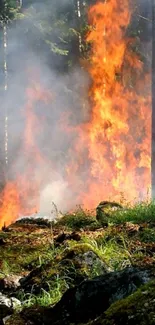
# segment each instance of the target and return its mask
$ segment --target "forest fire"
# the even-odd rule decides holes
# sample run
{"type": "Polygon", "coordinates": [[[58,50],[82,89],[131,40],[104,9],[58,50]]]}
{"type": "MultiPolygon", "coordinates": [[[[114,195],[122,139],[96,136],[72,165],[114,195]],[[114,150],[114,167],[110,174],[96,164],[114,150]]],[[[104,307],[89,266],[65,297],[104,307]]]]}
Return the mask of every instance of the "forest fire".
{"type": "Polygon", "coordinates": [[[88,144],[89,158],[91,162],[90,173],[90,178],[88,181],[88,191],[84,198],[84,203],[89,207],[96,204],[101,200],[111,198],[116,200],[120,200],[120,191],[127,200],[132,201],[136,198],[142,199],[146,198],[146,192],[150,185],[151,143],[151,105],[150,90],[146,89],[146,83],[151,89],[151,79],[147,72],[145,74],[143,64],[138,54],[133,50],[135,39],[127,37],[127,30],[131,17],[131,13],[128,0],[112,0],[104,2],[100,2],[91,7],[89,11],[89,22],[93,26],[86,39],[92,43],[92,47],[91,66],[89,70],[92,80],[92,86],[89,94],[92,101],[92,112],[91,119],[87,126],[88,136],[88,144]]]}
{"type": "MultiPolygon", "coordinates": [[[[64,134],[77,132],[79,136],[73,141],[73,148],[68,149],[69,156],[76,152],[72,160],[64,162],[66,180],[73,193],[75,203],[83,204],[88,209],[94,208],[100,201],[110,199],[119,201],[122,193],[125,199],[132,201],[146,198],[147,190],[150,189],[151,175],[151,99],[150,92],[151,79],[149,73],[145,71],[143,63],[135,49],[135,38],[129,37],[127,32],[132,15],[128,0],[111,0],[103,2],[98,2],[90,7],[88,14],[88,20],[91,28],[86,38],[91,44],[91,51],[90,64],[88,70],[92,83],[88,96],[91,104],[91,115],[89,121],[74,128],[63,125],[64,134]],[[87,172],[83,178],[80,171],[87,160],[87,172]]],[[[35,106],[38,101],[48,102],[51,98],[49,92],[41,89],[40,84],[33,81],[27,89],[26,120],[23,145],[25,154],[26,169],[17,175],[15,182],[8,182],[1,196],[2,204],[0,210],[0,227],[13,221],[21,214],[25,215],[35,213],[39,208],[41,182],[44,176],[35,172],[37,166],[46,165],[46,158],[42,156],[36,142],[41,126],[41,122],[35,113],[35,106]]]]}

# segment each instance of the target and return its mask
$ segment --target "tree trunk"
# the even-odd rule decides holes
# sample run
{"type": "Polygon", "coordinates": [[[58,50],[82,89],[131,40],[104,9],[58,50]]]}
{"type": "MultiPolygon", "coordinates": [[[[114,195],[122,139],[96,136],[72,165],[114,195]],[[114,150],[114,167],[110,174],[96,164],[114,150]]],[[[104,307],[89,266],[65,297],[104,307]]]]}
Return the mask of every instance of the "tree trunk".
{"type": "Polygon", "coordinates": [[[155,196],[155,0],[152,0],[152,155],[151,166],[152,184],[152,197],[154,200],[155,196]]]}

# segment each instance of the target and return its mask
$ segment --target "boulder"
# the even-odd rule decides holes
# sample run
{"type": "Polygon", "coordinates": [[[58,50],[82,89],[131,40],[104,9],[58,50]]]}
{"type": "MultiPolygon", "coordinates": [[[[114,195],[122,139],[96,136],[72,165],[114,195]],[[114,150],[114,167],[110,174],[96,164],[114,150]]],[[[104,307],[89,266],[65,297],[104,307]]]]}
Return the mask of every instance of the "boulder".
{"type": "Polygon", "coordinates": [[[150,281],[149,283],[139,289],[133,294],[122,300],[116,302],[109,307],[108,310],[92,322],[88,322],[87,325],[114,325],[151,325],[155,324],[155,281],[150,281]]]}

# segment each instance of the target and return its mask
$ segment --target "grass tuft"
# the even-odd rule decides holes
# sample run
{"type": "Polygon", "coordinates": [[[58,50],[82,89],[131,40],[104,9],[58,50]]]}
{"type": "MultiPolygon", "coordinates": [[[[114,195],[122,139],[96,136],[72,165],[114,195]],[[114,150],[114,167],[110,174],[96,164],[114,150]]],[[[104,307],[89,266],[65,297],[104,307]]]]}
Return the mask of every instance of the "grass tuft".
{"type": "Polygon", "coordinates": [[[137,204],[133,207],[128,208],[121,211],[122,210],[119,210],[114,213],[112,218],[109,218],[109,222],[114,224],[118,224],[126,222],[138,223],[147,222],[155,222],[155,201],[150,202],[152,203],[145,203],[145,202],[137,204]]]}
{"type": "Polygon", "coordinates": [[[73,230],[77,230],[89,228],[94,228],[94,229],[99,227],[99,225],[96,219],[89,211],[85,211],[81,208],[78,208],[75,212],[68,214],[64,215],[64,217],[60,219],[56,225],[57,227],[60,226],[64,226],[69,229],[73,230]]]}

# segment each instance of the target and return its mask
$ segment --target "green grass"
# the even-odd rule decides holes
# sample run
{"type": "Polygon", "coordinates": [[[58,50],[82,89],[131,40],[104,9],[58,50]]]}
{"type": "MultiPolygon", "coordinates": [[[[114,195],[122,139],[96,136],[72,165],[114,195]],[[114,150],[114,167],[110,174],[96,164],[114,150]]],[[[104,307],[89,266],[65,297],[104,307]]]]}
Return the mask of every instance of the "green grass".
{"type": "Polygon", "coordinates": [[[29,265],[32,264],[34,268],[35,267],[39,266],[41,262],[41,261],[46,260],[48,255],[52,256],[52,251],[48,246],[42,247],[44,246],[34,247],[20,246],[16,245],[18,246],[6,247],[4,249],[0,249],[0,257],[2,261],[2,266],[1,264],[0,271],[7,273],[4,269],[6,269],[5,265],[7,264],[7,267],[9,271],[9,273],[19,273],[25,270],[29,270],[29,265]],[[4,266],[4,262],[5,260],[5,264],[4,266]]]}
{"type": "Polygon", "coordinates": [[[135,206],[125,209],[121,211],[120,210],[113,213],[112,218],[110,216],[109,221],[109,222],[114,224],[118,224],[126,222],[140,223],[145,222],[155,222],[155,201],[150,202],[152,203],[140,203],[135,205],[135,206]]]}
{"type": "Polygon", "coordinates": [[[68,285],[65,279],[66,278],[60,278],[58,275],[52,283],[48,283],[49,289],[48,291],[47,291],[42,288],[39,295],[35,295],[31,293],[29,294],[25,294],[22,292],[21,291],[18,297],[22,303],[22,306],[25,307],[30,307],[34,305],[37,306],[47,306],[56,304],[61,298],[64,292],[68,289],[68,285]]]}
{"type": "Polygon", "coordinates": [[[89,245],[94,252],[98,255],[100,259],[104,261],[107,265],[109,269],[109,271],[114,271],[119,270],[128,266],[131,266],[132,263],[131,256],[125,244],[125,242],[123,238],[122,239],[122,244],[118,244],[115,239],[115,238],[108,241],[104,241],[104,237],[103,236],[102,243],[101,242],[101,238],[98,242],[97,238],[96,240],[90,240],[86,238],[85,240],[89,242],[89,245]]]}
{"type": "Polygon", "coordinates": [[[69,229],[73,230],[88,229],[94,229],[99,228],[100,225],[98,223],[95,217],[88,211],[84,211],[83,209],[79,208],[74,212],[69,214],[64,215],[64,217],[58,221],[58,222],[55,227],[64,226],[69,229]]]}
{"type": "MultiPolygon", "coordinates": [[[[112,211],[111,215],[109,212],[109,218],[107,215],[106,220],[109,224],[110,225],[115,224],[119,224],[127,222],[137,223],[150,222],[155,222],[155,200],[150,203],[146,202],[138,203],[136,205],[129,207],[123,209],[125,210],[112,211]]],[[[97,229],[101,227],[101,224],[97,221],[93,213],[84,210],[80,208],[75,211],[75,212],[70,214],[66,214],[56,225],[56,227],[60,226],[60,225],[73,230],[88,229],[93,230],[97,229]]]]}

